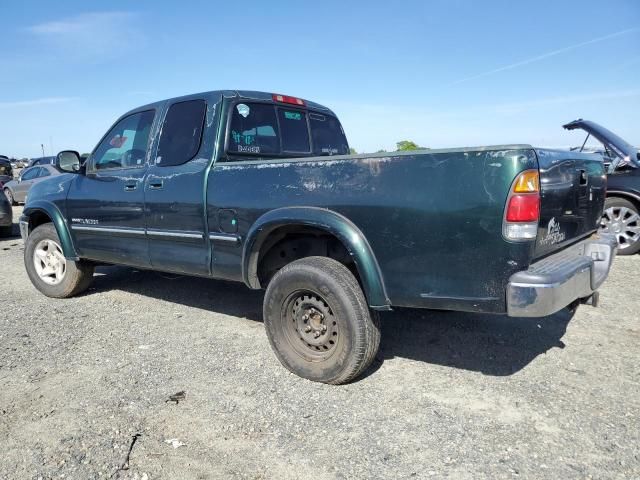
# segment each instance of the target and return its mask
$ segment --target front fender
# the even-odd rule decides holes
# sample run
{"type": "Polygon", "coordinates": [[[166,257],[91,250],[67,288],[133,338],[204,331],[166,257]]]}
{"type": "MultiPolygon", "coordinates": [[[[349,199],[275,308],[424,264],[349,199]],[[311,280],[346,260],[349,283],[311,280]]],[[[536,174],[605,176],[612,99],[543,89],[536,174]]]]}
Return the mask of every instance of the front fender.
{"type": "Polygon", "coordinates": [[[260,249],[263,243],[275,229],[283,226],[296,225],[315,227],[326,231],[340,240],[353,258],[362,282],[364,291],[369,304],[372,308],[385,309],[389,307],[390,303],[385,290],[382,274],[374,254],[364,235],[355,224],[341,214],[327,209],[315,207],[285,207],[269,211],[261,216],[252,226],[247,235],[243,250],[243,261],[242,270],[244,282],[252,288],[261,288],[257,272],[260,249]]]}
{"type": "Polygon", "coordinates": [[[45,214],[50,218],[56,230],[60,240],[62,249],[65,257],[69,259],[77,260],[78,256],[71,237],[69,229],[63,215],[54,203],[44,200],[38,200],[34,201],[29,201],[28,205],[23,209],[22,220],[27,220],[29,223],[29,233],[33,229],[31,219],[35,214],[45,214]]]}

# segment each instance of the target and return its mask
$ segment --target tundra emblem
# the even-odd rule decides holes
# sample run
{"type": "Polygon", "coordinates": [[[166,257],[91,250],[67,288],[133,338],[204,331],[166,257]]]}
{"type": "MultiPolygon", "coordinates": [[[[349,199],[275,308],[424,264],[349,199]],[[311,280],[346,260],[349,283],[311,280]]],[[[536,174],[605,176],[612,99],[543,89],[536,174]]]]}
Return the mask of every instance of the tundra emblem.
{"type": "Polygon", "coordinates": [[[556,244],[562,242],[565,238],[565,233],[561,233],[560,222],[556,221],[555,217],[552,217],[548,224],[547,228],[547,232],[545,236],[540,243],[543,245],[551,245],[556,244]]]}

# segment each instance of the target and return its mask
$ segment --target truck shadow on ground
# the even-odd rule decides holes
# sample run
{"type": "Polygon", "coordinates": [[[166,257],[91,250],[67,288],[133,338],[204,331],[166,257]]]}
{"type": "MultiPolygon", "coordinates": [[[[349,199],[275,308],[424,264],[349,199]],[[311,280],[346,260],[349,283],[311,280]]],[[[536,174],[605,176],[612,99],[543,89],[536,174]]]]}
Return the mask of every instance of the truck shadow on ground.
{"type": "MultiPolygon", "coordinates": [[[[379,353],[365,376],[372,374],[387,360],[396,357],[472,371],[494,376],[512,375],[525,367],[538,356],[553,348],[564,348],[562,338],[573,315],[572,311],[565,309],[551,316],[537,319],[512,318],[500,315],[406,309],[397,309],[392,312],[383,312],[381,316],[382,341],[379,353]]],[[[99,267],[89,294],[96,291],[106,291],[116,289],[185,306],[248,319],[261,323],[263,292],[249,290],[243,284],[117,267],[99,267]]]]}

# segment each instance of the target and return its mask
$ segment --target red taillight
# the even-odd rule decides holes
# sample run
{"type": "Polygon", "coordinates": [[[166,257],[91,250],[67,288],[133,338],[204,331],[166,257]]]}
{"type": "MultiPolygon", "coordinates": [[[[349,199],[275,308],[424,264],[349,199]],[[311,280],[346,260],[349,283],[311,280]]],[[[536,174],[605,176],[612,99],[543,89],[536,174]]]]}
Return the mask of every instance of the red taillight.
{"type": "Polygon", "coordinates": [[[538,169],[536,169],[522,171],[515,179],[512,185],[505,209],[505,215],[503,225],[503,235],[507,240],[518,241],[526,241],[535,239],[537,235],[537,230],[540,212],[540,181],[538,169]]]}
{"type": "Polygon", "coordinates": [[[539,220],[540,206],[539,194],[516,194],[510,197],[506,214],[506,221],[511,222],[533,222],[539,220]]]}
{"type": "Polygon", "coordinates": [[[305,105],[305,102],[301,99],[294,97],[284,95],[276,94],[272,94],[272,99],[277,102],[303,106],[305,105]]]}

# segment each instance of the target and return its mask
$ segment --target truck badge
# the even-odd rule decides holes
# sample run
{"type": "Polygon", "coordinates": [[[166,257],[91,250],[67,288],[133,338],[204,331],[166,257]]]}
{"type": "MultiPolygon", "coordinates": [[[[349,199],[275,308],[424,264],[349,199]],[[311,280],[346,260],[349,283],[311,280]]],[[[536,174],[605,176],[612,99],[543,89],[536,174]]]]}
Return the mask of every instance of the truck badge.
{"type": "Polygon", "coordinates": [[[552,217],[548,224],[547,228],[547,232],[545,236],[540,243],[543,245],[551,245],[555,244],[560,243],[565,240],[565,233],[561,232],[560,223],[554,218],[556,217],[552,217]]]}

